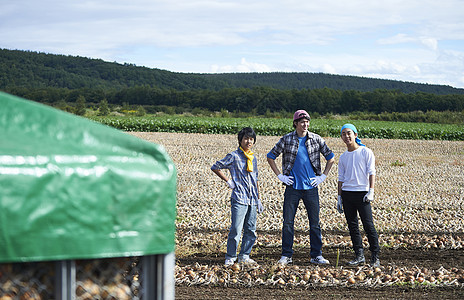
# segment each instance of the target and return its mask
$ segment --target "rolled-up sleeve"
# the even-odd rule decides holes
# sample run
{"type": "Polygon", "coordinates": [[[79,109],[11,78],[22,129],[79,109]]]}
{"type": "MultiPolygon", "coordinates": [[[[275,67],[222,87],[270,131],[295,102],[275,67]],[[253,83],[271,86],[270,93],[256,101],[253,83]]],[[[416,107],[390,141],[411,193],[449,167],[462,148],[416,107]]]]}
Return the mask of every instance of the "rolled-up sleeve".
{"type": "Polygon", "coordinates": [[[334,153],[332,151],[327,145],[324,139],[322,137],[320,142],[321,142],[322,147],[321,148],[321,152],[325,159],[328,160],[329,160],[335,157],[334,153]]]}
{"type": "Polygon", "coordinates": [[[267,155],[268,158],[275,159],[282,153],[284,149],[285,143],[283,138],[281,138],[275,145],[267,155]]]}
{"type": "Polygon", "coordinates": [[[270,151],[267,155],[267,159],[268,158],[275,160],[277,158],[275,154],[270,151]]]}
{"type": "Polygon", "coordinates": [[[233,155],[229,153],[222,159],[217,161],[212,165],[211,170],[226,169],[230,169],[231,166],[234,161],[234,159],[233,155]]]}

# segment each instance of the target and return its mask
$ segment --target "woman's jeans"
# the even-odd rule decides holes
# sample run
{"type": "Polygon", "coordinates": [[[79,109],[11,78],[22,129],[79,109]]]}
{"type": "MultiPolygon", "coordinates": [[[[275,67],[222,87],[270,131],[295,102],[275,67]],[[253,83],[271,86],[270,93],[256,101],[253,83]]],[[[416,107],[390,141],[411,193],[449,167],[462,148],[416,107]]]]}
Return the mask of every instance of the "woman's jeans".
{"type": "Polygon", "coordinates": [[[231,205],[231,225],[228,236],[227,243],[227,248],[226,259],[233,259],[237,258],[237,250],[242,232],[243,229],[243,235],[239,257],[242,258],[247,258],[250,254],[257,237],[256,234],[257,206],[255,205],[246,205],[233,202],[231,205]]]}
{"type": "Polygon", "coordinates": [[[364,230],[368,238],[369,246],[369,250],[373,253],[377,253],[380,249],[378,241],[378,234],[374,226],[371,203],[362,201],[367,192],[356,192],[342,191],[341,197],[342,195],[344,213],[346,218],[354,250],[357,256],[360,249],[363,249],[362,237],[359,230],[358,221],[358,211],[362,222],[364,230]]]}
{"type": "Polygon", "coordinates": [[[297,209],[300,199],[302,199],[306,209],[309,221],[310,229],[310,244],[311,248],[310,253],[311,259],[321,255],[322,242],[321,231],[319,221],[319,213],[320,209],[319,204],[319,196],[317,187],[309,190],[296,190],[291,186],[287,186],[284,195],[283,217],[282,242],[282,256],[292,257],[293,253],[294,231],[294,221],[297,209]]]}

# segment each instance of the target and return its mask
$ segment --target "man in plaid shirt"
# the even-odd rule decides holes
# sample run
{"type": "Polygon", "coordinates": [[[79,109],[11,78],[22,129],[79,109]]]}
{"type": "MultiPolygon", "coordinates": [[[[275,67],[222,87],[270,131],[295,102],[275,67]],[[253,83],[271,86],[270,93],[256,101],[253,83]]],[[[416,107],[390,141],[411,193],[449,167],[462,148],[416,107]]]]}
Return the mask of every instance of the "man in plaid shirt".
{"type": "Polygon", "coordinates": [[[294,131],[283,136],[267,155],[267,160],[271,168],[281,182],[282,181],[286,186],[284,197],[283,214],[282,243],[282,256],[278,263],[286,265],[292,262],[294,234],[294,221],[297,209],[300,199],[302,199],[306,209],[309,221],[310,227],[311,262],[318,264],[329,264],[329,261],[322,256],[322,242],[321,231],[319,221],[319,196],[317,186],[325,180],[334,163],[334,155],[321,136],[308,131],[310,116],[305,110],[299,110],[294,113],[293,122],[294,131]],[[282,172],[280,172],[274,160],[282,153],[282,172]],[[320,157],[322,153],[327,162],[324,171],[322,172],[320,157]]]}

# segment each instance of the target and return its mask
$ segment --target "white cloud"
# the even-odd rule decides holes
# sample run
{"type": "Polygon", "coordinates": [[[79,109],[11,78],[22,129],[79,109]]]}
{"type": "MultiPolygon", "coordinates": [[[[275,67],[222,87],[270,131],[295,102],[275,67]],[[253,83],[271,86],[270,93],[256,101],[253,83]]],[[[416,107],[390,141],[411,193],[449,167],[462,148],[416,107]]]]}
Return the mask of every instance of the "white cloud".
{"type": "Polygon", "coordinates": [[[438,43],[437,39],[431,37],[427,37],[417,36],[418,37],[408,35],[403,33],[400,33],[392,37],[382,38],[377,41],[380,45],[390,45],[408,43],[418,43],[423,45],[432,50],[437,50],[438,48],[438,43]]]}
{"type": "Polygon", "coordinates": [[[434,38],[429,38],[421,37],[419,39],[423,45],[424,45],[432,50],[437,50],[438,48],[438,41],[434,38]]]}
{"type": "Polygon", "coordinates": [[[321,72],[326,73],[332,74],[336,74],[340,72],[337,72],[336,68],[330,64],[323,64],[320,69],[321,69],[321,72]]]}
{"type": "Polygon", "coordinates": [[[234,65],[222,65],[224,66],[216,65],[212,65],[211,68],[210,72],[215,73],[227,73],[246,72],[248,73],[253,72],[257,72],[261,73],[266,72],[271,72],[272,70],[270,67],[264,64],[249,62],[244,58],[242,58],[240,62],[240,64],[234,65]]]}
{"type": "Polygon", "coordinates": [[[248,1],[242,0],[136,0],[131,1],[111,0],[1,0],[0,5],[0,48],[29,50],[100,58],[111,61],[120,61],[184,72],[250,72],[295,71],[323,72],[344,74],[389,76],[393,79],[408,80],[428,80],[436,83],[449,82],[456,86],[464,87],[462,80],[462,56],[445,54],[446,51],[464,49],[464,23],[462,19],[462,0],[443,0],[439,2],[429,0],[353,1],[325,0],[248,1]],[[449,46],[447,41],[452,41],[453,47],[449,46]]]}
{"type": "Polygon", "coordinates": [[[407,43],[416,41],[416,38],[411,37],[406,34],[402,33],[399,33],[394,36],[386,38],[382,38],[378,40],[378,43],[381,45],[387,45],[394,44],[407,43]]]}

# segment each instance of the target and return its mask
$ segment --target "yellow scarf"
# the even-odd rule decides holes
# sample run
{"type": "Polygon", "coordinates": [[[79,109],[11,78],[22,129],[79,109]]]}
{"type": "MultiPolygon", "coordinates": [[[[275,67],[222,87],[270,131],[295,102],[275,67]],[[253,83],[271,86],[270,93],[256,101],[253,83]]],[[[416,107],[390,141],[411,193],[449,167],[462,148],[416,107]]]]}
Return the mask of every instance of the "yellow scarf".
{"type": "Polygon", "coordinates": [[[244,150],[240,145],[240,148],[243,152],[247,159],[247,171],[249,172],[253,172],[253,160],[254,156],[253,155],[254,153],[250,151],[246,152],[244,150]]]}

